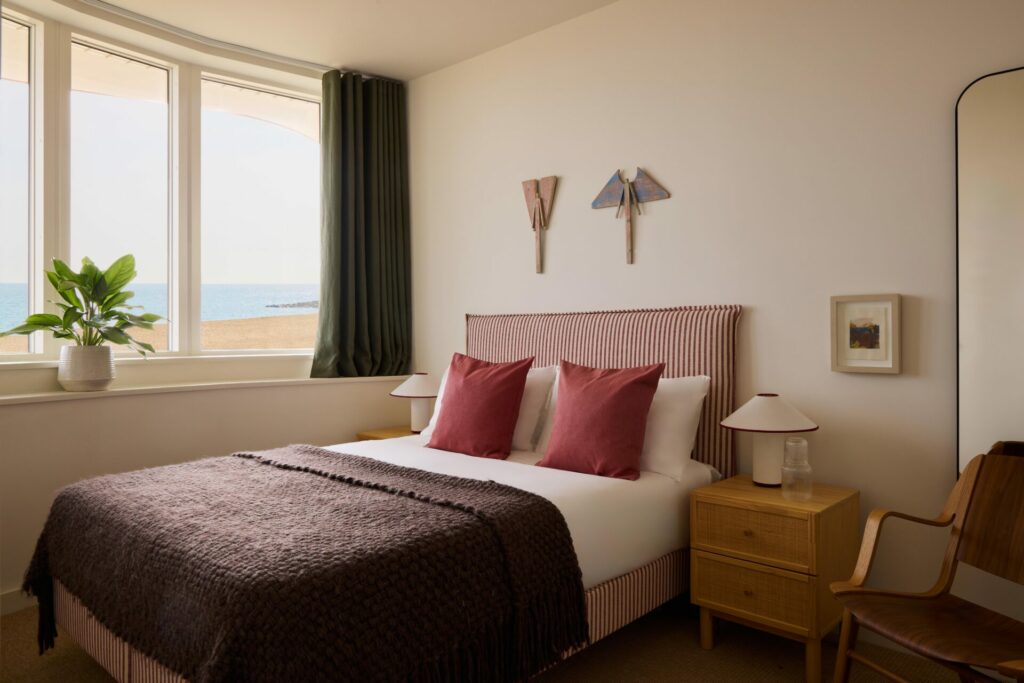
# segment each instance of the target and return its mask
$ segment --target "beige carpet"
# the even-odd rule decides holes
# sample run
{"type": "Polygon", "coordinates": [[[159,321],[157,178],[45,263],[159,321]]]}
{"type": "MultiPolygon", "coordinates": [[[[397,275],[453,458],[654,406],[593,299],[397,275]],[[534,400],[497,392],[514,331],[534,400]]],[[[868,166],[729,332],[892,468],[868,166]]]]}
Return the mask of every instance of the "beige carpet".
{"type": "MultiPolygon", "coordinates": [[[[544,683],[577,681],[620,683],[673,681],[797,682],[803,680],[803,647],[795,642],[732,624],[721,623],[715,650],[706,652],[699,649],[696,611],[683,601],[675,601],[607,638],[545,674],[538,680],[544,683]]],[[[11,683],[109,683],[112,679],[83,652],[66,638],[58,638],[57,647],[41,657],[36,654],[35,639],[36,615],[34,607],[0,619],[0,681],[11,683]]],[[[943,668],[928,661],[876,646],[863,644],[858,647],[909,680],[924,683],[952,682],[958,680],[943,668]]],[[[830,681],[836,648],[827,643],[824,649],[824,680],[830,681]]],[[[856,664],[850,680],[860,682],[884,680],[856,664]]]]}

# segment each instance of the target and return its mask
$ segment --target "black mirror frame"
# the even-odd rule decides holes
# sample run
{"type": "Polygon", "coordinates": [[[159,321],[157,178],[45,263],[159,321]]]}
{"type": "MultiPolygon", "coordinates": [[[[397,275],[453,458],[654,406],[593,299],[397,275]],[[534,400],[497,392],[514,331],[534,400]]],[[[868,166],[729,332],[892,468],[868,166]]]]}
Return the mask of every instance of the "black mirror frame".
{"type": "Polygon", "coordinates": [[[956,337],[956,421],[954,454],[955,462],[955,476],[958,481],[961,472],[960,463],[960,424],[961,420],[960,401],[960,263],[959,243],[960,239],[959,172],[959,107],[963,98],[972,87],[981,81],[993,77],[1024,70],[1024,66],[1002,70],[982,75],[969,83],[961,92],[956,101],[954,109],[954,167],[955,185],[954,189],[955,211],[955,272],[956,284],[955,307],[956,337]]]}

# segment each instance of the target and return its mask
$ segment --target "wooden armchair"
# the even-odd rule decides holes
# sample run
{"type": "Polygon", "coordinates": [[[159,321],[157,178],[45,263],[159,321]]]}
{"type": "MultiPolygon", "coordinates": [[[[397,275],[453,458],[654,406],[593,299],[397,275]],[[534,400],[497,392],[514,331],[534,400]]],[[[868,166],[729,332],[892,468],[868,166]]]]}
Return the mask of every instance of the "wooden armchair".
{"type": "Polygon", "coordinates": [[[1018,681],[1024,681],[1024,624],[948,593],[960,561],[1024,586],[1024,456],[988,454],[975,457],[963,472],[938,518],[929,520],[887,510],[874,510],[867,519],[859,559],[850,580],[831,584],[831,590],[844,608],[834,683],[847,683],[852,659],[892,680],[907,682],[854,651],[859,626],[863,626],[958,672],[962,681],[996,681],[973,667],[993,670],[1018,681]],[[874,558],[882,523],[891,516],[928,526],[951,527],[950,538],[937,582],[928,592],[917,594],[886,591],[863,587],[874,558]]]}

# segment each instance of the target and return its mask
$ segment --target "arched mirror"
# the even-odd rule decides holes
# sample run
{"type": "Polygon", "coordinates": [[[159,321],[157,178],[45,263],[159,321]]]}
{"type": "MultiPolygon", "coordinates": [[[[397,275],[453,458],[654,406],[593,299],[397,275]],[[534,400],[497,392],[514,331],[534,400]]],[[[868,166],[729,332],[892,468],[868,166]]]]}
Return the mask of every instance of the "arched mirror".
{"type": "Polygon", "coordinates": [[[958,314],[958,466],[961,471],[974,455],[986,452],[997,441],[1024,441],[1024,67],[983,76],[972,83],[963,91],[956,107],[958,314]]]}

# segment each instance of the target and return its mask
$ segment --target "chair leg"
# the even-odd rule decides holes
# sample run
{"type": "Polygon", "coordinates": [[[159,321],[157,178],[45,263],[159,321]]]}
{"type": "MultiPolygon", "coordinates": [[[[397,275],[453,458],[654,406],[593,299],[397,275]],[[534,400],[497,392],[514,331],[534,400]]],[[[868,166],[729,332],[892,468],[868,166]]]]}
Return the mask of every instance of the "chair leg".
{"type": "Polygon", "coordinates": [[[841,634],[839,642],[833,683],[848,683],[850,670],[850,658],[848,653],[854,648],[857,638],[859,625],[849,610],[844,609],[842,620],[841,634]]]}

